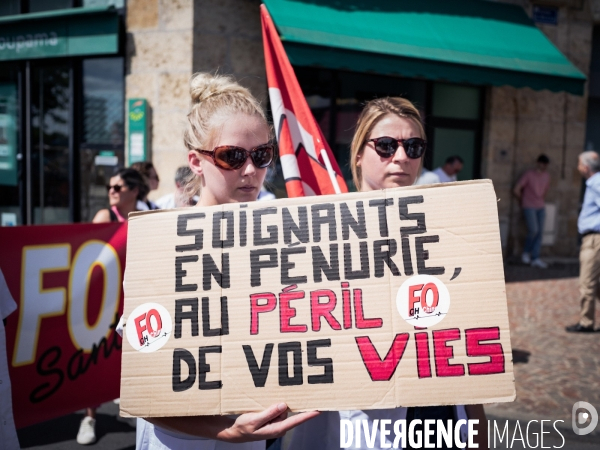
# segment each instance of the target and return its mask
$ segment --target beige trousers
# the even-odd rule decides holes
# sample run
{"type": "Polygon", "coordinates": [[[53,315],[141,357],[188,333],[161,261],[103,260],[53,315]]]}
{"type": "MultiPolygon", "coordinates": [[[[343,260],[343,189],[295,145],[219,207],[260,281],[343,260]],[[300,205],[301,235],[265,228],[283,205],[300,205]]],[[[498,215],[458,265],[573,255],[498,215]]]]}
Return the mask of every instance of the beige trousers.
{"type": "Polygon", "coordinates": [[[584,327],[591,327],[594,325],[595,307],[595,302],[599,299],[598,295],[600,287],[600,234],[589,234],[583,237],[580,252],[580,274],[579,278],[580,290],[580,301],[581,307],[579,324],[584,327]]]}

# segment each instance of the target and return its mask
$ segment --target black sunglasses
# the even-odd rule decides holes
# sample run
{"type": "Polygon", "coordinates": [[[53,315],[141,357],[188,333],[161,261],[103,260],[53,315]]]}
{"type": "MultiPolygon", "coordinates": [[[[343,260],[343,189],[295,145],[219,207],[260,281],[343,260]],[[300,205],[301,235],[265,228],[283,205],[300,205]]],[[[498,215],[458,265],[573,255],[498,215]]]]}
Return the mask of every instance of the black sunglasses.
{"type": "Polygon", "coordinates": [[[110,192],[111,189],[114,189],[115,192],[118,193],[124,188],[127,186],[123,185],[106,185],[107,192],[110,192]]]}
{"type": "Polygon", "coordinates": [[[401,143],[407,156],[412,159],[417,159],[424,155],[427,147],[427,142],[423,139],[419,138],[397,139],[386,136],[367,140],[367,142],[373,142],[376,153],[383,158],[388,158],[393,156],[396,152],[401,143]]]}
{"type": "Polygon", "coordinates": [[[242,168],[249,156],[256,168],[265,168],[269,166],[274,159],[275,149],[275,144],[268,143],[260,145],[250,150],[235,146],[220,146],[211,151],[196,149],[199,153],[211,156],[215,165],[220,168],[226,170],[236,170],[242,168]]]}

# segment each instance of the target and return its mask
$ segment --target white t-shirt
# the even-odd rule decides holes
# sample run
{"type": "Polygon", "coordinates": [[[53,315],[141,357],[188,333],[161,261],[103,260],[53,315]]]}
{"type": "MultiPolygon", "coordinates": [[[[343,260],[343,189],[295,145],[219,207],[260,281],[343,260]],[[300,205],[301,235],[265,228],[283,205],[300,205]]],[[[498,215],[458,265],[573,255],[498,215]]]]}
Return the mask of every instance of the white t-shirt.
{"type": "Polygon", "coordinates": [[[457,181],[457,175],[455,174],[451,176],[447,175],[442,168],[443,167],[439,167],[433,171],[439,178],[439,179],[441,183],[452,182],[457,181]]]}
{"type": "Polygon", "coordinates": [[[6,346],[6,337],[4,325],[2,320],[9,316],[17,307],[17,305],[12,297],[5,280],[4,276],[0,269],[0,447],[7,450],[17,450],[20,448],[14,422],[12,407],[11,385],[8,370],[8,364],[6,346]]]}
{"type": "Polygon", "coordinates": [[[156,426],[138,417],[136,425],[136,450],[265,450],[266,445],[265,441],[261,441],[235,444],[221,441],[175,433],[156,426]]]}
{"type": "Polygon", "coordinates": [[[175,204],[175,198],[174,193],[170,193],[172,194],[168,194],[161,197],[156,201],[156,205],[161,209],[172,209],[176,207],[175,204]]]}
{"type": "Polygon", "coordinates": [[[160,209],[156,203],[155,203],[150,200],[149,199],[146,203],[140,200],[138,200],[136,204],[136,210],[139,211],[143,211],[160,209]]]}
{"type": "Polygon", "coordinates": [[[435,184],[440,183],[440,179],[438,175],[433,172],[423,168],[421,174],[415,183],[415,185],[424,185],[435,184]]]}

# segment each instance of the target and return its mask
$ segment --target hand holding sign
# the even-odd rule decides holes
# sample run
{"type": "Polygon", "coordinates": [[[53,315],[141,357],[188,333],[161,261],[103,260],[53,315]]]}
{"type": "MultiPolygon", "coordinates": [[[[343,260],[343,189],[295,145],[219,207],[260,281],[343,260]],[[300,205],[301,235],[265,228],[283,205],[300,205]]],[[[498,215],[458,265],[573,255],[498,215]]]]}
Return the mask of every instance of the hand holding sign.
{"type": "Polygon", "coordinates": [[[163,428],[188,435],[220,440],[233,443],[239,443],[272,439],[283,436],[286,432],[320,414],[316,411],[301,413],[288,417],[288,409],[286,403],[277,403],[260,412],[242,414],[235,419],[225,416],[204,416],[147,418],[148,421],[163,428]]]}

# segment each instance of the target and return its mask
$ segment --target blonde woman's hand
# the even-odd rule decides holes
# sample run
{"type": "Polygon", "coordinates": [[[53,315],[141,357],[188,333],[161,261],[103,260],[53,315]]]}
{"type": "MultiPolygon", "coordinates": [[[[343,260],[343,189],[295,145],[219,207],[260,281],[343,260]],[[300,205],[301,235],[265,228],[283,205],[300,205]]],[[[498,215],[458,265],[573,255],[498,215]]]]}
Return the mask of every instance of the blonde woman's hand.
{"type": "Polygon", "coordinates": [[[273,405],[261,412],[257,413],[248,413],[240,415],[231,426],[217,434],[217,439],[229,442],[237,443],[270,439],[281,437],[289,430],[315,417],[321,413],[314,411],[301,413],[288,417],[287,412],[287,405],[283,403],[273,405]]]}

